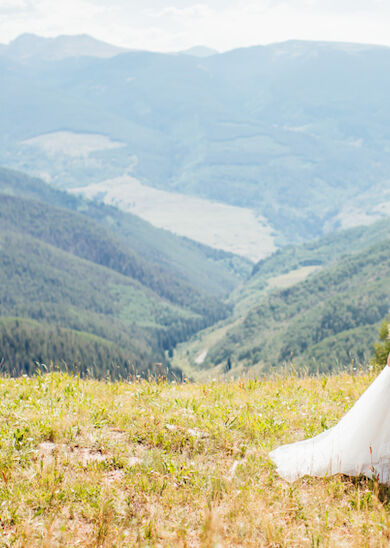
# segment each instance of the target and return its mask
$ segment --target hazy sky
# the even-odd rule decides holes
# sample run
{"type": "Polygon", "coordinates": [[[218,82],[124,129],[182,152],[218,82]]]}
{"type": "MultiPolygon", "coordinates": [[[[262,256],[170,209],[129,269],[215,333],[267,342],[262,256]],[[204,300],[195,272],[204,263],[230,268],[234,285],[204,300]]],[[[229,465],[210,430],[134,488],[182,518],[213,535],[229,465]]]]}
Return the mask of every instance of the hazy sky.
{"type": "Polygon", "coordinates": [[[47,36],[66,34],[88,33],[100,39],[125,47],[166,51],[178,50],[198,44],[203,44],[221,50],[256,44],[262,44],[290,39],[315,39],[376,43],[390,45],[390,0],[197,0],[0,0],[0,42],[5,43],[22,33],[29,32],[47,36]]]}

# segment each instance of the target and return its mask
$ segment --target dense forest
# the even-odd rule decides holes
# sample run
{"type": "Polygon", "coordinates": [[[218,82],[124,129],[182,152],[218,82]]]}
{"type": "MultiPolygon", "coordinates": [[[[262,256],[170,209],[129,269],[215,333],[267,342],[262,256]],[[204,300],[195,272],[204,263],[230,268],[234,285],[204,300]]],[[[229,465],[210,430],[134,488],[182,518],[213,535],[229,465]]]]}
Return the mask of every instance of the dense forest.
{"type": "Polygon", "coordinates": [[[251,275],[248,280],[238,286],[230,295],[228,301],[241,315],[247,313],[253,305],[267,294],[278,276],[293,275],[303,268],[310,268],[315,271],[338,261],[352,253],[360,251],[378,242],[390,237],[390,218],[385,218],[367,226],[361,226],[341,231],[338,231],[300,245],[290,245],[279,249],[272,255],[254,265],[251,275]]]}
{"type": "Polygon", "coordinates": [[[197,334],[187,343],[180,346],[174,360],[174,364],[185,363],[186,367],[205,371],[216,368],[219,373],[266,372],[292,363],[300,370],[304,368],[311,371],[336,369],[350,367],[352,363],[359,364],[367,363],[372,356],[380,322],[389,312],[388,288],[390,284],[388,265],[389,255],[390,219],[384,219],[371,224],[333,233],[304,244],[285,247],[255,265],[251,276],[230,293],[227,301],[232,308],[232,313],[228,318],[197,334]]]}
{"type": "Polygon", "coordinates": [[[46,372],[58,369],[72,372],[84,376],[91,376],[97,378],[107,378],[112,380],[133,378],[137,375],[146,378],[163,378],[180,380],[182,376],[180,370],[175,370],[160,363],[148,363],[147,359],[143,361],[140,355],[127,349],[122,349],[110,341],[89,333],[62,328],[55,326],[46,326],[36,321],[16,318],[0,318],[0,346],[1,352],[0,373],[15,376],[23,374],[31,375],[38,371],[46,372]]]}
{"type": "Polygon", "coordinates": [[[372,346],[377,337],[378,325],[390,310],[390,238],[368,247],[363,251],[343,256],[337,261],[314,274],[306,280],[285,289],[273,290],[256,305],[209,350],[204,366],[227,363],[240,364],[246,367],[256,367],[258,371],[265,371],[292,362],[299,368],[304,367],[311,371],[321,370],[326,371],[349,364],[353,361],[366,362],[372,354],[372,346]]]}
{"type": "Polygon", "coordinates": [[[115,365],[122,376],[128,375],[131,367],[144,376],[152,372],[154,363],[163,363],[170,371],[169,358],[175,345],[227,315],[229,307],[220,299],[227,287],[236,285],[249,267],[248,262],[230,254],[216,251],[156,229],[133,216],[71,196],[52,188],[43,182],[8,170],[0,170],[0,319],[4,320],[0,352],[4,371],[30,371],[36,362],[77,364],[83,358],[83,368],[100,376],[115,365]],[[202,271],[205,279],[194,285],[191,280],[190,267],[179,260],[182,253],[194,259],[194,269],[202,271]],[[17,318],[18,326],[9,323],[9,318],[17,318]],[[214,285],[221,285],[221,289],[215,297],[214,285]],[[158,238],[153,235],[161,236],[162,245],[160,252],[158,238]],[[22,343],[23,335],[28,342],[22,343]]]}
{"type": "Polygon", "coordinates": [[[115,235],[111,234],[108,230],[80,214],[44,204],[36,201],[0,194],[0,229],[26,234],[95,264],[101,265],[140,282],[144,286],[150,288],[160,296],[177,305],[182,306],[208,317],[211,322],[223,315],[223,305],[212,297],[206,296],[177,276],[176,277],[163,266],[152,264],[138,256],[115,235]]]}

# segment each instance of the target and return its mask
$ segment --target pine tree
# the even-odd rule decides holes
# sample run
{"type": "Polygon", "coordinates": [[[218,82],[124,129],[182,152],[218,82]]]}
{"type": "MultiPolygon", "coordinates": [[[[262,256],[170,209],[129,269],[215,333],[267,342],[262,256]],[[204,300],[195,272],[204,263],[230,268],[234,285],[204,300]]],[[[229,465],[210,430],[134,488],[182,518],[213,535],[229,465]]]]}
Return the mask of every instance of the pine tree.
{"type": "Polygon", "coordinates": [[[383,320],[379,330],[379,337],[381,342],[377,343],[374,347],[375,351],[375,360],[378,365],[382,367],[386,366],[387,359],[390,352],[390,315],[387,319],[383,320]]]}

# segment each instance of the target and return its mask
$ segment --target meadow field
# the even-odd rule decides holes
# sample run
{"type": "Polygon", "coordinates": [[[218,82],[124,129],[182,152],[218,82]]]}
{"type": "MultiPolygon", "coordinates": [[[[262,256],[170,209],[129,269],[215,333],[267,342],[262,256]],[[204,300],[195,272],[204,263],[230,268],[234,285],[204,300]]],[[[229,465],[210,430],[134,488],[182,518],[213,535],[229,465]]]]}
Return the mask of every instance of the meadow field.
{"type": "Polygon", "coordinates": [[[374,372],[300,378],[293,374],[276,376],[269,380],[233,380],[229,382],[187,383],[148,382],[140,379],[116,383],[84,379],[54,372],[30,377],[0,378],[0,546],[41,547],[74,546],[252,547],[267,546],[388,546],[390,542],[390,489],[369,480],[339,476],[322,479],[304,478],[290,485],[277,476],[267,453],[277,445],[314,435],[333,425],[346,411],[374,378],[374,372]]]}
{"type": "Polygon", "coordinates": [[[274,231],[264,216],[250,208],[231,205],[222,202],[155,188],[144,184],[131,175],[125,175],[72,189],[74,193],[90,199],[96,199],[127,212],[133,213],[155,226],[215,248],[231,252],[256,262],[272,254],[277,248],[275,244],[274,231]]]}

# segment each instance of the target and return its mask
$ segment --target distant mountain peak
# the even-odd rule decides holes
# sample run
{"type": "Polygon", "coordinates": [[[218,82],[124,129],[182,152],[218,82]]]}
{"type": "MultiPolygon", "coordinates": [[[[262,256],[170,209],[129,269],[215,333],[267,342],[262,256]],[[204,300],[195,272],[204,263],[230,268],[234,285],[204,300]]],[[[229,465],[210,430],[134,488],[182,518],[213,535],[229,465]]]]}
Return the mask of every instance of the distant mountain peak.
{"type": "Polygon", "coordinates": [[[183,54],[201,58],[209,57],[220,53],[216,50],[202,45],[198,45],[179,52],[181,54],[183,54]]]}
{"type": "Polygon", "coordinates": [[[314,50],[318,51],[323,49],[341,51],[352,54],[364,51],[375,50],[384,48],[388,50],[388,46],[363,43],[329,41],[292,40],[288,40],[288,41],[273,43],[266,46],[282,54],[284,53],[296,55],[303,54],[311,50],[314,50]]]}
{"type": "Polygon", "coordinates": [[[53,38],[43,37],[29,33],[24,33],[17,37],[7,45],[0,48],[0,54],[9,57],[20,60],[27,60],[33,58],[56,61],[67,58],[86,56],[105,58],[112,57],[127,50],[96,39],[86,34],[74,35],[61,35],[53,38]]]}

